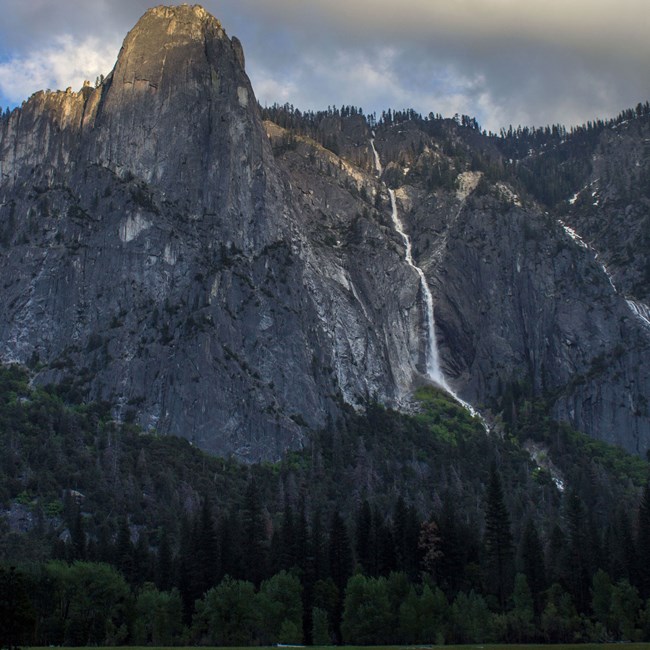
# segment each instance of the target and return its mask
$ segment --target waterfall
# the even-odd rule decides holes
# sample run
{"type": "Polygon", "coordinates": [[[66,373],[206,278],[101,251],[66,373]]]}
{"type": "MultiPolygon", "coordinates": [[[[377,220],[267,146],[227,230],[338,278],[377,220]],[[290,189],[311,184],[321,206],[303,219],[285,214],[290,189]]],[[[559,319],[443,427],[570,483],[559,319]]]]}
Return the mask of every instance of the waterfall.
{"type": "Polygon", "coordinates": [[[372,131],[372,136],[373,136],[370,140],[371,147],[373,152],[375,169],[379,177],[383,171],[379,155],[375,147],[374,142],[375,133],[376,132],[372,131]]]}
{"type": "Polygon", "coordinates": [[[420,279],[420,284],[424,300],[424,312],[427,334],[426,373],[429,378],[450,394],[454,394],[452,390],[448,385],[440,368],[439,358],[435,333],[435,327],[433,303],[433,298],[424,274],[423,270],[415,264],[412,255],[412,243],[405,231],[398,212],[394,189],[388,189],[391,201],[392,219],[396,230],[401,236],[405,246],[405,259],[408,265],[415,270],[420,279]]]}
{"type": "Polygon", "coordinates": [[[650,327],[650,307],[643,303],[630,299],[626,299],[627,304],[629,308],[646,327],[650,327]]]}
{"type": "MultiPolygon", "coordinates": [[[[450,395],[472,415],[480,418],[486,431],[489,431],[486,422],[470,404],[461,399],[449,385],[441,368],[435,332],[434,307],[432,294],[430,290],[423,270],[415,264],[412,254],[412,243],[399,216],[396,198],[394,189],[387,188],[391,203],[391,216],[396,231],[402,238],[405,248],[405,261],[417,274],[420,280],[420,285],[424,301],[424,318],[426,325],[427,340],[426,355],[426,376],[434,383],[450,395]]],[[[370,142],[374,157],[376,173],[380,176],[382,172],[382,168],[379,156],[374,144],[374,130],[370,142]]]]}

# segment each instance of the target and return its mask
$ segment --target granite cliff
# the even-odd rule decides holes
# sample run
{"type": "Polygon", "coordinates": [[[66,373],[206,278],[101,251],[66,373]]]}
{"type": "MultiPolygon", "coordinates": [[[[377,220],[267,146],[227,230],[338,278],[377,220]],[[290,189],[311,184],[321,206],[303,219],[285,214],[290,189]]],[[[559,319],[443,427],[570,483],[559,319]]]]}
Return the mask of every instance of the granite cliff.
{"type": "Polygon", "coordinates": [[[585,171],[564,202],[550,206],[525,187],[498,140],[452,121],[407,116],[374,122],[356,111],[307,117],[276,109],[263,116],[245,72],[242,47],[201,7],[151,8],[127,36],[113,71],[95,88],[86,85],[80,92],[40,92],[0,121],[0,259],[1,271],[0,360],[29,364],[38,382],[60,382],[81,398],[111,402],[118,418],[137,418],[143,428],[185,436],[203,448],[249,460],[278,457],[285,448],[300,447],[308,430],[336,417],[343,402],[361,407],[370,398],[408,409],[413,388],[428,380],[426,358],[431,345],[420,278],[405,258],[405,243],[391,219],[390,187],[434,302],[435,342],[446,379],[457,394],[498,421],[499,399],[508,383],[525,383],[532,395],[544,395],[552,412],[590,434],[643,454],[650,446],[648,346],[650,341],[644,256],[633,233],[647,230],[647,194],[637,189],[647,168],[648,116],[603,131],[583,159],[585,171]],[[584,188],[606,176],[600,169],[615,168],[601,191],[616,199],[616,214],[583,202],[584,188]],[[608,238],[609,224],[620,214],[626,219],[608,238]]]}

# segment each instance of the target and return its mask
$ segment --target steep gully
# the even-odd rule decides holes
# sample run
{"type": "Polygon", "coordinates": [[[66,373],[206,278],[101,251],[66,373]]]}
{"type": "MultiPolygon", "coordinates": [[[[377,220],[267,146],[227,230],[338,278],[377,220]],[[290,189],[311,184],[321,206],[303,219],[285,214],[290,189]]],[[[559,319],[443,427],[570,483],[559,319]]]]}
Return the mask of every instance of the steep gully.
{"type": "MultiPolygon", "coordinates": [[[[460,398],[448,383],[441,368],[440,363],[435,332],[433,297],[422,269],[416,265],[412,255],[412,243],[399,216],[396,198],[395,190],[390,188],[382,181],[382,185],[387,189],[391,202],[391,216],[396,231],[402,238],[405,248],[405,261],[419,275],[421,289],[424,299],[424,315],[426,323],[427,338],[426,361],[426,376],[435,384],[446,392],[473,416],[479,419],[486,433],[490,433],[490,428],[484,417],[471,405],[460,398]]],[[[550,473],[553,481],[559,492],[565,492],[565,479],[553,464],[547,460],[545,466],[550,473]]],[[[547,457],[547,450],[532,446],[527,449],[531,459],[539,469],[541,453],[547,457]]],[[[381,177],[383,170],[379,156],[374,143],[374,131],[370,140],[377,176],[381,177]]],[[[455,216],[458,218],[463,204],[455,216]]]]}
{"type": "MultiPolygon", "coordinates": [[[[389,194],[391,203],[391,216],[396,231],[402,238],[405,248],[405,261],[419,276],[421,289],[424,299],[424,313],[427,335],[426,362],[426,376],[435,384],[445,391],[474,416],[479,417],[484,427],[488,431],[487,423],[473,407],[458,396],[448,383],[441,368],[440,363],[435,332],[435,327],[433,297],[422,269],[415,264],[412,254],[412,243],[399,216],[396,198],[395,190],[390,188],[382,181],[382,185],[386,188],[389,194]]],[[[370,143],[373,153],[376,174],[380,177],[383,171],[380,158],[374,142],[374,131],[370,143]]]]}
{"type": "MultiPolygon", "coordinates": [[[[643,303],[624,296],[628,308],[635,317],[638,318],[645,327],[650,328],[650,307],[643,303]]],[[[557,221],[562,227],[568,236],[573,240],[581,247],[591,252],[594,256],[594,260],[598,261],[599,253],[592,248],[574,229],[565,224],[561,219],[557,221]]],[[[611,275],[605,264],[600,263],[600,267],[607,278],[611,286],[615,293],[620,295],[611,275]]],[[[572,199],[568,202],[572,203],[574,199],[572,199]]]]}

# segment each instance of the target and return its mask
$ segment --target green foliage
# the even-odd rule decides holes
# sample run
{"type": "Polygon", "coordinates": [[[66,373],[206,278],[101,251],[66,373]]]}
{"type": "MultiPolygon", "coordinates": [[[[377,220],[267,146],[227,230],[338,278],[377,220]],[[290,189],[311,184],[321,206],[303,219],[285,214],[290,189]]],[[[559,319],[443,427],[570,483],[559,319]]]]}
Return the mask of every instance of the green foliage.
{"type": "Polygon", "coordinates": [[[31,389],[25,370],[0,367],[0,485],[5,503],[34,518],[33,528],[25,534],[0,528],[0,552],[6,558],[36,561],[25,573],[42,643],[158,643],[267,643],[309,641],[310,634],[324,642],[346,638],[365,643],[419,643],[644,638],[647,615],[635,548],[643,549],[645,511],[635,473],[648,465],[599,446],[584,445],[581,437],[549,420],[545,405],[531,400],[529,390],[512,391],[506,436],[489,435],[467,412],[434,388],[418,390],[421,412],[412,418],[369,401],[364,414],[344,410],[340,420],[313,434],[306,450],[291,452],[279,463],[247,466],[207,456],[184,441],[144,434],[134,426],[112,422],[107,405],[67,403],[68,393],[59,389],[31,389]],[[563,494],[534,464],[520,443],[531,438],[543,446],[572,489],[563,494]],[[610,604],[594,608],[593,575],[600,568],[612,577],[610,604]],[[436,552],[428,556],[420,544],[424,520],[433,532],[428,539],[436,552]],[[515,539],[520,572],[513,588],[515,539]],[[498,570],[498,544],[507,550],[498,570]],[[50,557],[66,558],[61,562],[43,563],[50,557]],[[489,471],[496,458],[500,472],[489,471]]]}
{"type": "Polygon", "coordinates": [[[180,595],[176,589],[170,592],[160,592],[152,583],[146,583],[137,596],[134,611],[136,618],[133,633],[133,642],[138,645],[171,646],[180,636],[183,630],[182,619],[182,604],[180,595]]]}
{"type": "Polygon", "coordinates": [[[449,604],[445,595],[440,588],[436,587],[431,588],[429,585],[425,585],[422,592],[419,603],[420,617],[422,624],[421,630],[423,643],[432,643],[439,644],[444,643],[449,633],[447,629],[447,621],[449,617],[449,604]]]}
{"type": "Polygon", "coordinates": [[[320,608],[316,607],[312,609],[312,638],[314,646],[325,646],[331,644],[331,639],[329,629],[328,615],[326,611],[320,608]]]}
{"type": "Polygon", "coordinates": [[[378,578],[368,578],[359,574],[354,576],[349,580],[346,590],[342,624],[341,628],[345,642],[349,644],[370,645],[379,645],[391,636],[390,615],[390,604],[386,579],[382,577],[378,578]]]}
{"type": "Polygon", "coordinates": [[[646,598],[650,598],[650,480],[645,484],[639,507],[637,521],[637,535],[636,546],[639,559],[639,586],[641,597],[646,598]]]}
{"type": "Polygon", "coordinates": [[[591,472],[592,465],[597,465],[622,488],[629,486],[641,487],[647,480],[649,464],[639,457],[628,453],[619,447],[597,440],[577,431],[566,424],[554,421],[550,415],[555,396],[533,397],[529,387],[523,382],[513,382],[503,390],[495,409],[503,414],[504,422],[509,433],[522,441],[531,440],[544,443],[549,449],[549,453],[571,483],[577,483],[576,477],[591,472]]]}
{"type": "Polygon", "coordinates": [[[468,594],[459,593],[452,604],[450,613],[453,629],[453,638],[456,643],[479,643],[492,639],[490,630],[492,617],[486,602],[483,597],[472,591],[468,594]]]}
{"type": "MultiPolygon", "coordinates": [[[[177,536],[178,514],[189,504],[200,504],[202,494],[209,492],[215,495],[215,506],[239,504],[247,481],[247,469],[235,462],[208,456],[181,439],[142,434],[135,426],[112,422],[107,406],[100,404],[66,404],[57,388],[32,389],[29,385],[27,372],[16,366],[0,367],[0,497],[4,502],[13,501],[27,505],[37,518],[44,519],[45,526],[30,533],[39,544],[33,548],[33,560],[44,556],[43,544],[56,544],[56,539],[66,528],[73,532],[75,511],[66,507],[61,497],[73,490],[79,495],[84,513],[83,524],[86,536],[98,538],[100,528],[106,531],[109,538],[115,538],[121,520],[127,515],[130,524],[155,533],[164,522],[172,535],[177,536]]],[[[0,534],[0,559],[22,561],[30,559],[30,547],[24,544],[17,554],[10,550],[7,539],[0,534]]],[[[264,475],[267,471],[260,467],[259,474],[264,475]]]]}
{"type": "Polygon", "coordinates": [[[592,608],[593,614],[597,622],[601,624],[604,629],[611,629],[613,623],[610,619],[611,613],[612,587],[611,579],[607,573],[600,568],[594,575],[592,579],[592,608]]]}
{"type": "Polygon", "coordinates": [[[269,645],[273,643],[287,643],[298,644],[302,643],[302,587],[299,579],[294,575],[282,571],[262,583],[257,598],[257,607],[260,618],[260,640],[263,645],[269,645]]]}
{"type": "Polygon", "coordinates": [[[36,620],[34,609],[28,595],[24,576],[14,567],[7,568],[0,566],[0,648],[7,648],[12,650],[22,644],[29,644],[33,637],[33,633],[36,620]]]}
{"type": "Polygon", "coordinates": [[[542,594],[546,587],[546,565],[542,545],[537,528],[531,518],[526,525],[520,549],[521,561],[524,574],[532,595],[535,615],[539,615],[541,611],[542,594]]]}
{"type": "Polygon", "coordinates": [[[196,610],[193,625],[195,635],[200,632],[199,641],[205,645],[228,646],[252,645],[259,619],[259,615],[256,607],[255,589],[252,583],[226,577],[219,585],[209,590],[201,601],[197,601],[196,610]]]}
{"type": "Polygon", "coordinates": [[[525,575],[518,573],[515,578],[515,582],[513,594],[513,608],[508,615],[508,636],[510,640],[521,643],[533,639],[535,634],[534,617],[534,606],[533,597],[525,575]]]}
{"type": "Polygon", "coordinates": [[[514,553],[513,539],[510,527],[510,518],[506,507],[501,480],[495,465],[492,465],[486,496],[484,545],[486,561],[486,580],[489,591],[497,597],[500,608],[504,609],[511,592],[514,569],[513,559],[514,553]]]}
{"type": "Polygon", "coordinates": [[[483,433],[482,424],[475,418],[471,418],[466,410],[456,402],[450,399],[446,393],[433,386],[422,386],[416,390],[414,397],[421,403],[422,411],[416,418],[429,428],[431,434],[442,442],[457,446],[460,438],[466,439],[474,434],[483,433]]]}
{"type": "Polygon", "coordinates": [[[426,583],[419,596],[412,586],[408,594],[401,604],[399,610],[399,639],[400,643],[413,644],[419,643],[443,645],[450,632],[448,628],[449,610],[449,604],[443,592],[437,587],[432,588],[426,583]]]}
{"type": "Polygon", "coordinates": [[[51,582],[51,589],[53,601],[57,606],[51,609],[45,626],[53,630],[59,630],[61,635],[60,641],[68,645],[102,645],[107,643],[109,634],[125,625],[127,603],[130,596],[130,591],[122,575],[113,568],[105,564],[85,562],[75,562],[70,565],[60,561],[50,561],[45,568],[45,579],[51,582]]]}
{"type": "Polygon", "coordinates": [[[547,596],[547,603],[541,618],[541,628],[548,643],[569,643],[578,641],[581,624],[570,595],[564,591],[560,585],[556,583],[549,588],[547,596]]]}
{"type": "Polygon", "coordinates": [[[630,641],[637,640],[637,635],[636,631],[641,603],[637,589],[626,580],[620,580],[613,586],[611,597],[611,620],[615,622],[613,631],[617,639],[623,641],[630,641]]]}

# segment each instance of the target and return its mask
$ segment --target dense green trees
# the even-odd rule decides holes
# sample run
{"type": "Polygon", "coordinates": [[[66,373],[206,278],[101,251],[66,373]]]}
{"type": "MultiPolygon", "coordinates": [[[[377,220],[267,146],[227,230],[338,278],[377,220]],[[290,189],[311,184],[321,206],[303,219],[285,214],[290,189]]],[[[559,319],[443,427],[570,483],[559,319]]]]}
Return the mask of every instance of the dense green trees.
{"type": "MultiPolygon", "coordinates": [[[[180,568],[169,575],[170,589],[160,590],[150,582],[141,582],[132,564],[122,562],[124,554],[136,558],[125,524],[120,525],[113,553],[115,564],[129,571],[129,583],[118,569],[103,563],[59,560],[20,569],[0,567],[1,594],[11,589],[14,598],[0,600],[0,621],[4,621],[5,644],[148,644],[267,645],[275,643],[297,644],[309,640],[323,644],[339,641],[353,645],[511,642],[567,642],[606,639],[628,641],[647,639],[650,628],[650,602],[644,602],[636,586],[624,577],[614,580],[593,558],[584,508],[577,496],[566,494],[567,530],[555,582],[547,589],[550,578],[537,528],[528,520],[516,553],[500,474],[493,463],[488,479],[482,513],[485,519],[484,548],[478,559],[480,572],[463,565],[464,574],[474,574],[476,587],[468,589],[443,579],[433,568],[441,564],[443,550],[437,519],[449,529],[453,521],[448,507],[419,524],[420,538],[403,542],[402,552],[393,551],[399,571],[369,576],[360,560],[367,556],[368,536],[363,524],[368,522],[368,508],[361,502],[354,541],[350,538],[344,518],[335,511],[326,538],[329,562],[315,571],[313,535],[320,530],[317,516],[311,526],[298,523],[291,507],[284,510],[287,526],[280,527],[283,546],[305,549],[286,554],[282,562],[293,566],[262,577],[259,587],[244,578],[249,570],[244,567],[239,574],[202,582],[203,590],[187,608],[179,590],[187,586],[185,571],[194,571],[195,586],[207,575],[217,576],[221,555],[218,530],[211,505],[207,499],[187,526],[187,540],[164,562],[180,568]],[[206,564],[199,574],[184,553],[206,564]],[[418,570],[414,573],[410,558],[419,557],[418,570]],[[422,553],[422,541],[436,553],[422,553]],[[514,576],[515,556],[522,572],[514,576]]],[[[397,499],[393,513],[408,511],[397,499]]],[[[168,554],[161,536],[158,553],[168,554]]],[[[644,516],[645,501],[639,503],[639,518],[644,516]]],[[[234,525],[229,517],[220,525],[234,525]]],[[[395,524],[385,530],[400,530],[395,524]]],[[[261,539],[260,548],[270,543],[261,539]]]]}
{"type": "Polygon", "coordinates": [[[132,638],[135,645],[169,646],[178,640],[183,632],[182,617],[182,604],[179,592],[175,589],[171,591],[159,591],[152,583],[145,583],[136,597],[134,611],[135,619],[133,623],[132,638]]]}
{"type": "Polygon", "coordinates": [[[541,611],[542,596],[547,584],[547,577],[543,547],[536,527],[534,522],[531,518],[526,525],[520,547],[520,561],[523,573],[526,579],[532,595],[535,614],[539,615],[541,611]]]}
{"type": "Polygon", "coordinates": [[[641,596],[646,599],[650,599],[650,481],[645,486],[639,508],[637,522],[637,541],[636,546],[638,553],[638,565],[637,582],[641,596]]]}
{"type": "Polygon", "coordinates": [[[259,622],[259,617],[256,606],[254,585],[249,582],[226,577],[220,584],[210,589],[201,600],[197,601],[193,630],[193,635],[206,645],[223,646],[252,645],[259,622]]]}
{"type": "Polygon", "coordinates": [[[35,623],[35,615],[32,603],[28,596],[24,576],[13,567],[0,567],[0,648],[7,648],[12,650],[29,638],[35,623]]]}
{"type": "Polygon", "coordinates": [[[116,644],[126,641],[128,634],[128,620],[130,615],[131,591],[123,576],[114,568],[106,564],[80,561],[69,564],[64,561],[51,561],[43,565],[29,566],[19,574],[30,602],[33,614],[31,630],[24,629],[19,643],[30,643],[37,640],[43,645],[73,645],[116,644]]]}
{"type": "MultiPolygon", "coordinates": [[[[628,641],[645,640],[650,629],[650,603],[644,603],[636,587],[625,578],[614,582],[603,568],[597,569],[590,581],[587,606],[582,612],[572,575],[563,576],[567,588],[557,582],[539,593],[539,610],[525,573],[517,573],[509,589],[502,585],[504,602],[498,600],[498,590],[485,582],[481,591],[441,589],[422,561],[420,576],[413,578],[405,570],[375,577],[340,569],[348,561],[334,563],[338,585],[330,575],[311,585],[311,598],[304,599],[304,586],[309,578],[297,567],[268,576],[257,589],[252,582],[227,576],[204,591],[184,618],[182,596],[176,588],[163,592],[150,582],[128,584],[120,572],[105,563],[52,561],[19,569],[0,567],[0,593],[13,595],[0,601],[0,616],[5,644],[118,645],[124,643],[156,646],[183,643],[214,645],[242,645],[299,644],[309,639],[322,645],[337,641],[355,645],[511,642],[568,642],[606,639],[628,641]]],[[[335,516],[330,533],[330,546],[351,558],[352,544],[343,534],[335,516]]],[[[494,580],[495,559],[482,559],[485,578],[494,580]]]]}
{"type": "Polygon", "coordinates": [[[503,610],[512,591],[512,583],[514,576],[514,549],[509,516],[505,503],[500,477],[493,463],[490,472],[486,495],[484,544],[486,580],[489,590],[496,596],[499,607],[503,610]]]}
{"type": "Polygon", "coordinates": [[[294,644],[302,644],[303,636],[303,615],[302,586],[297,576],[282,570],[281,572],[262,582],[257,599],[260,622],[260,640],[262,644],[269,645],[273,643],[294,644]]]}
{"type": "Polygon", "coordinates": [[[25,533],[0,527],[2,579],[17,575],[27,599],[1,603],[0,616],[14,606],[19,643],[189,643],[360,642],[415,643],[649,638],[650,620],[643,561],[648,557],[648,464],[549,421],[535,403],[520,403],[525,391],[510,403],[512,417],[505,437],[486,436],[481,426],[434,389],[419,391],[424,410],[414,419],[370,403],[366,415],[351,414],[314,435],[309,450],[289,453],[278,464],[243,467],[231,461],[209,457],[181,441],[144,436],[128,425],[116,425],[104,407],[66,404],[56,392],[30,390],[24,370],[0,369],[0,488],[3,505],[34,523],[25,533]],[[548,450],[569,489],[562,493],[548,474],[532,463],[519,442],[531,438],[548,450]],[[42,445],[42,431],[48,432],[50,445],[42,445]]]}
{"type": "Polygon", "coordinates": [[[393,632],[390,601],[388,595],[387,581],[385,577],[369,578],[359,574],[352,577],[347,584],[341,629],[343,637],[347,643],[362,645],[380,645],[390,639],[393,632]]]}

